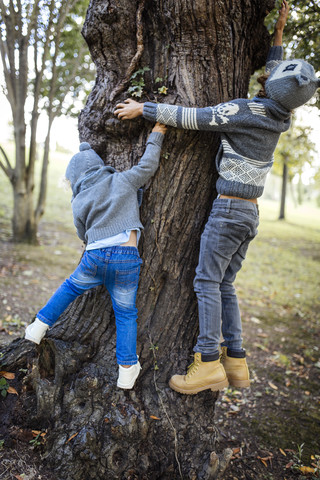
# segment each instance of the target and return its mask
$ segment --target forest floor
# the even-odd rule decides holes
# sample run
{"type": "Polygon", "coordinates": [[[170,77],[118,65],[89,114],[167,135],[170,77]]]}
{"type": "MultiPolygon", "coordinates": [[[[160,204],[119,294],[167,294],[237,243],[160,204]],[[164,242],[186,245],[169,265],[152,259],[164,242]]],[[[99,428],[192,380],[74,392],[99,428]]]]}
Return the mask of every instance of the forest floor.
{"type": "MultiPolygon", "coordinates": [[[[245,390],[227,389],[219,394],[214,422],[219,432],[218,453],[232,447],[234,454],[223,478],[227,480],[298,480],[320,478],[317,468],[320,464],[320,298],[319,294],[320,230],[319,209],[303,208],[291,212],[285,222],[275,221],[274,205],[261,201],[261,223],[259,235],[250,248],[246,262],[237,279],[237,286],[243,318],[244,342],[253,385],[245,390]]],[[[49,208],[40,228],[41,246],[35,247],[10,243],[10,205],[0,199],[0,347],[15,338],[22,336],[26,325],[69,273],[75,268],[81,253],[81,245],[74,232],[71,213],[57,202],[49,208]]],[[[17,443],[14,449],[7,449],[0,438],[0,480],[22,479],[27,480],[51,478],[42,466],[34,440],[32,436],[17,443]]],[[[65,192],[59,192],[58,196],[64,196],[65,192]]]]}

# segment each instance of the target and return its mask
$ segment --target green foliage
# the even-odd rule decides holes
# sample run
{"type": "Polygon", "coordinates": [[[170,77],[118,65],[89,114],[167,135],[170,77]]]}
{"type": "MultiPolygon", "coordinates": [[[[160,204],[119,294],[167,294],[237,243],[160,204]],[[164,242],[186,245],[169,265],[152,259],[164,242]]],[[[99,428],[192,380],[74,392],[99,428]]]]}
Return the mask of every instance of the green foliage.
{"type": "MultiPolygon", "coordinates": [[[[6,397],[8,392],[9,386],[9,384],[6,379],[2,376],[1,375],[0,382],[0,393],[1,397],[6,397]]],[[[0,360],[3,356],[3,354],[1,351],[0,354],[0,360]]],[[[0,365],[0,369],[2,369],[3,365],[1,363],[0,365]]]]}
{"type": "MultiPolygon", "coordinates": [[[[38,87],[40,81],[39,109],[50,110],[55,117],[62,114],[77,115],[82,107],[85,97],[91,89],[95,73],[95,69],[90,57],[88,48],[81,34],[81,26],[84,20],[88,4],[87,0],[81,0],[70,2],[56,2],[52,0],[27,0],[20,3],[22,11],[20,17],[17,10],[2,5],[0,12],[0,25],[3,41],[12,44],[12,33],[8,25],[16,25],[16,42],[13,43],[12,50],[18,59],[21,45],[27,43],[29,54],[27,58],[28,80],[28,92],[30,96],[36,96],[38,87]]],[[[17,80],[23,82],[25,72],[21,71],[21,65],[17,65],[17,80]]],[[[8,92],[10,87],[6,86],[8,92]]]]}
{"type": "MultiPolygon", "coordinates": [[[[317,72],[320,70],[320,50],[319,35],[320,13],[320,4],[319,0],[290,0],[290,14],[284,31],[283,44],[285,51],[285,55],[289,58],[303,58],[312,64],[317,72]]],[[[280,6],[282,0],[277,0],[275,9],[267,16],[265,23],[270,32],[272,34],[280,6]]],[[[317,101],[313,103],[320,109],[320,97],[318,93],[317,101]]]]}
{"type": "MultiPolygon", "coordinates": [[[[42,83],[41,94],[44,101],[44,107],[48,109],[49,105],[48,99],[53,88],[55,99],[51,108],[56,115],[66,115],[77,116],[87,96],[92,88],[95,75],[95,68],[93,64],[86,44],[81,34],[81,24],[83,23],[88,5],[86,1],[78,1],[67,16],[60,32],[57,32],[55,25],[52,28],[52,34],[50,44],[51,55],[49,54],[47,59],[42,83]],[[56,68],[55,84],[52,86],[52,71],[56,68]],[[60,34],[58,45],[56,47],[55,42],[57,34],[60,34]]],[[[57,22],[61,14],[57,10],[57,22]]]]}
{"type": "Polygon", "coordinates": [[[130,78],[130,87],[128,88],[128,92],[131,96],[139,98],[141,98],[145,84],[144,76],[145,72],[150,71],[150,67],[144,67],[134,72],[130,78]]]}
{"type": "Polygon", "coordinates": [[[40,446],[42,444],[41,440],[42,440],[41,436],[41,432],[37,434],[35,438],[29,441],[29,442],[34,448],[40,446]]]}
{"type": "Polygon", "coordinates": [[[289,170],[289,179],[291,180],[296,174],[301,175],[305,166],[308,165],[312,165],[314,158],[314,153],[316,150],[315,144],[311,142],[309,136],[310,132],[310,128],[299,125],[298,126],[294,121],[291,128],[286,132],[281,135],[275,153],[274,172],[280,175],[282,174],[283,164],[286,163],[289,170]]]}
{"type": "MultiPolygon", "coordinates": [[[[168,88],[164,85],[161,85],[163,86],[158,87],[158,93],[163,95],[167,95],[168,88]]],[[[162,83],[163,81],[164,80],[160,77],[157,77],[155,81],[155,83],[162,83]]]]}
{"type": "Polygon", "coordinates": [[[158,351],[159,347],[151,342],[151,346],[148,348],[152,351],[154,360],[154,369],[155,371],[159,370],[159,365],[158,367],[156,352],[158,351]]]}
{"type": "MultiPolygon", "coordinates": [[[[0,375],[0,395],[5,398],[7,396],[9,387],[9,384],[4,376],[0,375]]],[[[0,363],[0,370],[2,370],[3,366],[4,365],[0,363]]],[[[3,354],[1,351],[0,354],[0,360],[3,356],[3,354]]]]}
{"type": "Polygon", "coordinates": [[[1,377],[0,380],[0,389],[1,395],[2,397],[6,397],[8,392],[9,386],[9,385],[7,381],[4,377],[1,377]]]}

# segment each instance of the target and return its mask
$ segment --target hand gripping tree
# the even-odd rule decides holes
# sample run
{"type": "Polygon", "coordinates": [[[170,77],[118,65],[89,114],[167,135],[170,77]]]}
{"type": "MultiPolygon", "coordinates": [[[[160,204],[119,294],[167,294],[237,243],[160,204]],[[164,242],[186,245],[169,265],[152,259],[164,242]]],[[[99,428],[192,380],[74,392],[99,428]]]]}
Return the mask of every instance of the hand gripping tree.
{"type": "MultiPolygon", "coordinates": [[[[37,348],[23,340],[10,344],[5,356],[6,363],[17,371],[27,363],[30,369],[20,388],[21,394],[7,409],[7,416],[31,428],[46,429],[45,460],[59,479],[198,479],[221,478],[231,452],[219,452],[214,415],[217,394],[207,391],[194,396],[183,396],[169,389],[168,380],[173,373],[184,370],[190,359],[197,332],[197,310],[192,285],[199,249],[199,240],[215,194],[215,157],[219,139],[212,133],[172,130],[167,133],[158,170],[143,197],[142,218],[145,228],[139,247],[144,263],[141,274],[138,298],[138,352],[142,370],[134,389],[127,392],[116,388],[115,329],[110,302],[103,288],[91,290],[72,305],[37,348]]],[[[131,167],[142,154],[146,138],[151,126],[145,121],[121,122],[113,115],[115,104],[128,96],[128,89],[146,99],[161,101],[166,92],[165,102],[194,106],[206,106],[246,95],[250,75],[265,62],[270,38],[263,24],[264,16],[275,4],[270,0],[223,1],[123,0],[115,2],[91,0],[83,31],[97,69],[96,83],[79,120],[80,140],[89,142],[105,161],[119,169],[131,167]]]]}

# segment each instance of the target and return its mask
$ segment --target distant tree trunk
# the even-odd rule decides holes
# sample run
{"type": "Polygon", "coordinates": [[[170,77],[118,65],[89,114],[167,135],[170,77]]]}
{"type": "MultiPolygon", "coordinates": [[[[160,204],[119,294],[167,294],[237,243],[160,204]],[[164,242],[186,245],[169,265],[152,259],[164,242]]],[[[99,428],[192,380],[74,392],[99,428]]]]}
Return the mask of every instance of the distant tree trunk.
{"type": "Polygon", "coordinates": [[[304,188],[302,180],[302,174],[303,173],[299,172],[298,185],[297,183],[298,200],[298,204],[301,205],[302,205],[303,201],[304,188]]]}
{"type": "Polygon", "coordinates": [[[7,176],[12,185],[14,205],[12,221],[13,241],[38,244],[37,234],[39,221],[44,211],[46,195],[47,174],[50,132],[52,121],[66,105],[64,101],[72,86],[73,97],[78,100],[79,85],[91,79],[91,70],[87,67],[86,55],[87,49],[83,48],[84,43],[74,26],[82,19],[88,2],[84,0],[71,0],[67,2],[25,0],[24,2],[0,2],[0,56],[4,73],[5,85],[4,91],[11,107],[14,128],[16,152],[14,166],[1,147],[1,152],[4,159],[0,158],[0,168],[7,176]],[[45,105],[48,114],[49,128],[43,157],[42,174],[39,199],[34,203],[35,169],[35,162],[37,155],[36,137],[40,110],[45,105]],[[32,96],[33,100],[30,125],[30,141],[27,156],[26,139],[26,125],[28,98],[32,96]]]}
{"type": "MultiPolygon", "coordinates": [[[[201,479],[220,478],[230,457],[230,451],[219,452],[214,416],[215,404],[218,394],[209,391],[193,396],[184,396],[170,390],[168,380],[172,374],[184,371],[191,361],[198,325],[196,301],[192,285],[199,249],[200,236],[215,196],[215,156],[219,142],[218,137],[210,133],[181,131],[169,128],[163,147],[160,167],[144,194],[142,217],[145,228],[139,247],[144,263],[141,274],[138,298],[138,352],[142,366],[142,372],[133,390],[125,392],[116,388],[117,368],[115,360],[115,328],[111,305],[103,287],[89,291],[70,307],[37,349],[22,340],[11,345],[5,356],[6,364],[19,370],[28,361],[33,368],[24,380],[24,391],[6,413],[6,423],[14,418],[30,428],[47,428],[45,462],[54,470],[56,478],[65,480],[104,479],[201,479]]],[[[151,99],[192,106],[206,106],[246,95],[250,74],[264,63],[268,48],[268,35],[263,24],[265,13],[273,7],[273,1],[227,2],[201,0],[194,2],[166,0],[146,1],[120,0],[116,3],[91,0],[83,32],[97,68],[96,84],[79,119],[81,141],[89,141],[106,162],[120,169],[129,168],[142,154],[151,125],[143,120],[120,123],[113,114],[116,102],[126,98],[132,72],[144,67],[151,68],[146,74],[143,100],[151,99]],[[168,94],[165,98],[157,93],[157,87],[168,86],[168,94]]]]}
{"type": "Polygon", "coordinates": [[[287,190],[288,174],[288,167],[285,161],[283,164],[282,184],[281,191],[281,198],[280,207],[279,220],[281,220],[285,219],[285,212],[286,194],[287,190]]]}

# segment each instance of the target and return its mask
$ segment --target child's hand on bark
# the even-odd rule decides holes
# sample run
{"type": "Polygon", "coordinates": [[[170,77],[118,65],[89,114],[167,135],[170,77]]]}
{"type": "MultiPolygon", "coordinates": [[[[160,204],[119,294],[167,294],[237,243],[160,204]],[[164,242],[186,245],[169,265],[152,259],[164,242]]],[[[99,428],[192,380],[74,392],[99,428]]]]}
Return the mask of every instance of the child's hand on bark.
{"type": "Polygon", "coordinates": [[[154,127],[153,126],[152,132],[158,132],[163,134],[164,136],[167,130],[167,127],[165,125],[158,122],[157,122],[154,127]]]}
{"type": "Polygon", "coordinates": [[[145,104],[137,102],[131,99],[127,99],[123,102],[125,103],[120,103],[116,105],[116,109],[113,113],[121,120],[128,120],[133,119],[143,114],[143,105],[145,104]]]}

